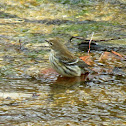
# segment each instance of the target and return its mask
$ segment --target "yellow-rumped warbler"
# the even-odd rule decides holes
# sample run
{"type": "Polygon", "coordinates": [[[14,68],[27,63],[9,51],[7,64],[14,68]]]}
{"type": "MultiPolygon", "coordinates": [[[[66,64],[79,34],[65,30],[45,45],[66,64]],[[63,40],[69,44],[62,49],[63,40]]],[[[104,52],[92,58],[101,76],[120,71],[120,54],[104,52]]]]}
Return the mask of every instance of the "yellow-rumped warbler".
{"type": "Polygon", "coordinates": [[[72,54],[67,48],[67,47],[60,42],[61,40],[57,37],[55,38],[51,38],[47,40],[44,41],[48,42],[51,49],[50,56],[49,55],[49,60],[51,64],[51,65],[56,71],[57,72],[63,76],[72,77],[77,76],[81,76],[81,74],[83,74],[89,71],[88,66],[90,65],[87,65],[84,61],[77,57],[72,54]]]}

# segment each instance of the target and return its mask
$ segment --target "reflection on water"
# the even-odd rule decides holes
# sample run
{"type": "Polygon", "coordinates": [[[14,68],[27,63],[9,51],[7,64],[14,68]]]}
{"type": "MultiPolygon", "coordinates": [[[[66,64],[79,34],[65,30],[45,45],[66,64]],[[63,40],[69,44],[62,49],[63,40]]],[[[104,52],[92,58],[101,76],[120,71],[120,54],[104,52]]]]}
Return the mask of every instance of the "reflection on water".
{"type": "MultiPolygon", "coordinates": [[[[114,63],[109,60],[109,64],[116,67],[113,72],[108,74],[104,73],[97,75],[84,76],[76,78],[53,78],[54,76],[50,74],[50,78],[38,79],[26,77],[25,73],[27,68],[31,68],[35,73],[42,68],[48,65],[48,54],[44,53],[49,49],[43,45],[44,39],[57,35],[65,39],[72,35],[83,36],[89,35],[93,32],[95,32],[94,38],[98,39],[100,38],[124,38],[119,40],[104,43],[105,49],[111,46],[111,49],[120,53],[126,55],[125,28],[125,5],[122,0],[115,2],[117,4],[110,4],[109,1],[93,3],[86,5],[82,3],[77,5],[65,4],[68,1],[60,2],[54,2],[46,0],[43,1],[39,0],[20,1],[16,0],[1,0],[0,17],[1,30],[0,34],[0,126],[10,126],[14,125],[25,126],[29,125],[40,126],[38,125],[47,126],[74,126],[78,125],[83,126],[116,126],[114,125],[122,126],[126,125],[126,61],[117,61],[114,63]]],[[[96,51],[93,55],[97,62],[102,52],[96,51]]]]}
{"type": "Polygon", "coordinates": [[[104,77],[99,78],[95,78],[91,81],[73,84],[69,82],[67,86],[65,83],[59,84],[55,84],[43,83],[39,81],[31,80],[9,80],[3,79],[0,83],[1,84],[0,91],[1,92],[0,97],[1,100],[0,105],[0,120],[1,124],[17,124],[29,122],[35,124],[38,122],[43,122],[43,124],[53,124],[57,125],[64,122],[64,123],[88,125],[94,124],[99,125],[99,124],[108,125],[113,125],[113,123],[120,125],[124,125],[125,121],[125,110],[126,104],[125,97],[126,93],[125,86],[126,78],[117,78],[113,75],[104,75],[104,77]],[[102,79],[107,78],[109,79],[102,79]]]}

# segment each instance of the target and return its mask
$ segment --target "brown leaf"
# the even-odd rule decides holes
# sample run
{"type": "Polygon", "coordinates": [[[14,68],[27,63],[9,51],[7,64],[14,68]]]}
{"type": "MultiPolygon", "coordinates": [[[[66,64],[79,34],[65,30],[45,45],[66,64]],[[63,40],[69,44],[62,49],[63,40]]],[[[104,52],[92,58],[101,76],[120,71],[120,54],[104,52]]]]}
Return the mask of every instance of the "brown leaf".
{"type": "Polygon", "coordinates": [[[124,55],[122,55],[112,50],[111,52],[116,56],[118,56],[118,58],[123,59],[121,60],[126,59],[126,56],[124,55]]]}
{"type": "Polygon", "coordinates": [[[106,60],[112,61],[125,59],[123,58],[125,57],[120,54],[114,51],[111,52],[106,52],[102,53],[102,54],[99,59],[99,61],[108,61],[106,60]]]}
{"type": "Polygon", "coordinates": [[[55,76],[59,76],[59,75],[54,69],[50,68],[44,68],[46,69],[42,69],[39,73],[41,75],[45,77],[48,77],[52,75],[55,76]]]}
{"type": "Polygon", "coordinates": [[[83,56],[78,58],[82,59],[85,63],[87,63],[89,65],[93,66],[95,64],[92,60],[91,58],[93,57],[89,56],[83,56]]]}

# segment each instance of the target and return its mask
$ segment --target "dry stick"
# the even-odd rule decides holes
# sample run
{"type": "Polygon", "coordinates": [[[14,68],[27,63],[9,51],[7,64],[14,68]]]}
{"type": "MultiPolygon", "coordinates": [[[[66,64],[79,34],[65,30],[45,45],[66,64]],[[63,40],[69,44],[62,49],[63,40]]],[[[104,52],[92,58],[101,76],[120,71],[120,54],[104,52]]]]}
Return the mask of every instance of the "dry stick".
{"type": "MultiPolygon", "coordinates": [[[[120,37],[116,37],[118,38],[106,39],[96,40],[92,40],[93,42],[97,42],[108,41],[115,40],[122,39],[126,38],[126,37],[122,38],[120,37]]],[[[68,40],[71,42],[73,38],[79,39],[80,40],[84,40],[85,42],[89,41],[89,40],[79,36],[73,36],[68,40]]]]}
{"type": "Polygon", "coordinates": [[[21,51],[22,45],[21,40],[19,38],[19,48],[21,51]]]}
{"type": "Polygon", "coordinates": [[[90,40],[89,43],[88,56],[90,52],[90,48],[91,42],[93,38],[94,32],[92,32],[92,35],[90,40]]]}

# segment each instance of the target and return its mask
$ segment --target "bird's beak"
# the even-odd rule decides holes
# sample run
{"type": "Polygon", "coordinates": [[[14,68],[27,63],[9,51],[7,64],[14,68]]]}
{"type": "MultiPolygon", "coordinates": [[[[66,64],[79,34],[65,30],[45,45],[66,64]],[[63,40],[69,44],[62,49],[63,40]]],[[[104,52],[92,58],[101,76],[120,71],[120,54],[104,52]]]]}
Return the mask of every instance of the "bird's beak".
{"type": "Polygon", "coordinates": [[[48,42],[50,41],[46,40],[44,41],[48,42]]]}
{"type": "Polygon", "coordinates": [[[50,48],[50,42],[48,40],[44,40],[48,43],[48,44],[50,48]]]}

